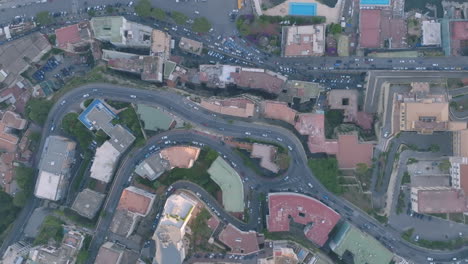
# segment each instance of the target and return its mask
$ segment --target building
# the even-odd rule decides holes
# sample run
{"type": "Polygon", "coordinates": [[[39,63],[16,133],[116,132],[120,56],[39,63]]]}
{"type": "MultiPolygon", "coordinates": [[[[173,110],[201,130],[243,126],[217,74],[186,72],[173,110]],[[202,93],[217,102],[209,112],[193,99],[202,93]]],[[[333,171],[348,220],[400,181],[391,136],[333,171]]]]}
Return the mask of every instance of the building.
{"type": "Polygon", "coordinates": [[[229,247],[231,254],[236,254],[247,255],[260,251],[259,245],[260,244],[259,240],[263,241],[263,237],[262,237],[254,231],[242,231],[233,225],[229,223],[220,233],[218,239],[224,244],[229,247]]]}
{"type": "Polygon", "coordinates": [[[219,186],[222,192],[222,199],[223,205],[225,210],[229,212],[243,212],[245,207],[244,206],[244,190],[243,183],[238,173],[220,156],[219,156],[211,165],[207,172],[210,174],[210,178],[219,186]]]}
{"type": "Polygon", "coordinates": [[[120,156],[120,152],[116,149],[114,147],[108,140],[96,149],[95,156],[94,160],[90,169],[90,177],[101,181],[106,183],[110,182],[113,176],[115,167],[120,156]]]}
{"type": "Polygon", "coordinates": [[[332,251],[336,253],[346,263],[374,263],[389,264],[393,258],[393,253],[385,247],[373,237],[366,233],[361,231],[357,228],[345,221],[339,228],[335,235],[332,238],[329,244],[332,251]]]}
{"type": "Polygon", "coordinates": [[[209,88],[226,88],[228,84],[233,84],[234,82],[233,78],[231,77],[231,73],[239,71],[241,67],[237,66],[225,65],[215,64],[217,65],[207,64],[203,64],[199,66],[199,81],[204,84],[209,88]]]}
{"type": "Polygon", "coordinates": [[[418,213],[459,213],[468,212],[468,206],[467,199],[463,190],[447,187],[411,187],[411,204],[412,210],[418,213]]]}
{"type": "Polygon", "coordinates": [[[82,53],[88,51],[92,40],[92,34],[89,21],[85,21],[79,23],[63,27],[55,30],[56,40],[56,46],[61,49],[67,52],[74,53],[82,53]]]}
{"type": "Polygon", "coordinates": [[[318,83],[301,81],[295,80],[287,80],[285,89],[287,94],[279,94],[280,98],[285,98],[279,100],[285,101],[292,104],[294,99],[299,100],[299,104],[305,103],[317,98],[321,92],[325,91],[324,87],[318,83]]]}
{"type": "Polygon", "coordinates": [[[163,82],[163,61],[160,57],[154,56],[145,56],[134,54],[115,51],[103,50],[103,59],[107,61],[108,67],[115,70],[120,71],[131,73],[140,76],[142,80],[152,82],[163,82]]]}
{"type": "Polygon", "coordinates": [[[39,173],[34,193],[36,197],[49,200],[56,201],[61,199],[68,184],[68,180],[70,175],[70,168],[74,160],[76,144],[68,139],[60,136],[49,136],[46,140],[39,164],[39,173]]]}
{"type": "Polygon", "coordinates": [[[104,201],[105,195],[87,188],[80,192],[79,192],[71,208],[80,215],[89,219],[93,219],[97,214],[101,207],[104,201]]]}
{"type": "Polygon", "coordinates": [[[124,210],[131,212],[139,216],[143,217],[147,216],[151,209],[155,199],[156,195],[143,190],[133,186],[131,186],[124,189],[121,196],[117,209],[124,210]]]}
{"type": "Polygon", "coordinates": [[[171,147],[165,148],[160,152],[163,158],[169,162],[171,168],[191,168],[196,160],[197,160],[200,153],[200,148],[189,146],[175,146],[171,147]]]}
{"type": "Polygon", "coordinates": [[[18,114],[11,111],[5,111],[0,122],[0,150],[9,152],[13,152],[16,150],[19,139],[17,135],[13,133],[13,129],[19,130],[23,130],[26,126],[27,122],[26,120],[21,118],[18,114]]]}
{"type": "MultiPolygon", "coordinates": [[[[64,264],[75,263],[77,255],[83,245],[84,237],[81,233],[73,230],[68,230],[64,235],[61,245],[58,247],[46,245],[40,246],[31,250],[29,256],[31,260],[35,263],[40,264],[48,264],[52,263],[57,264],[64,264]]],[[[64,228],[67,230],[67,227],[64,228]]]]}
{"type": "Polygon", "coordinates": [[[105,242],[100,248],[96,257],[94,264],[124,264],[122,261],[124,252],[124,248],[114,243],[110,242],[105,242]]]}
{"type": "Polygon", "coordinates": [[[8,247],[0,260],[3,263],[12,263],[16,264],[19,263],[23,263],[28,257],[28,255],[32,247],[33,246],[29,243],[24,241],[18,241],[8,247]]]}
{"type": "Polygon", "coordinates": [[[183,240],[186,230],[185,229],[187,224],[190,220],[193,210],[197,204],[195,200],[183,193],[182,193],[169,196],[164,207],[163,213],[158,226],[153,236],[153,239],[156,244],[156,253],[152,263],[159,264],[171,263],[176,264],[182,264],[187,252],[187,249],[183,240]]]}
{"type": "Polygon", "coordinates": [[[254,102],[249,99],[245,98],[232,98],[228,99],[223,99],[225,100],[217,99],[202,99],[200,105],[206,109],[213,112],[221,114],[246,118],[253,116],[255,111],[255,106],[254,102]]]}
{"type": "Polygon", "coordinates": [[[363,8],[372,8],[387,7],[391,5],[391,0],[360,0],[359,3],[360,7],[363,8]]]}
{"type": "Polygon", "coordinates": [[[151,53],[150,55],[159,57],[162,61],[167,60],[170,58],[171,52],[171,36],[167,33],[163,31],[155,29],[152,30],[151,49],[151,53]]]}
{"type": "Polygon", "coordinates": [[[125,237],[129,237],[133,232],[140,218],[147,216],[151,209],[153,205],[156,195],[143,190],[133,186],[131,186],[124,189],[121,196],[110,226],[110,230],[114,233],[125,237]]]}
{"type": "Polygon", "coordinates": [[[158,131],[163,130],[168,130],[174,128],[176,124],[176,122],[169,112],[167,112],[159,108],[152,107],[142,104],[138,104],[136,109],[141,121],[142,121],[145,130],[158,131]]]}
{"type": "Polygon", "coordinates": [[[160,152],[151,155],[147,158],[138,164],[135,169],[135,173],[140,176],[148,179],[152,181],[157,179],[160,176],[167,170],[171,169],[169,162],[165,159],[162,156],[160,152]]]}
{"type": "Polygon", "coordinates": [[[267,118],[281,120],[288,123],[292,125],[296,124],[295,123],[297,112],[288,106],[287,103],[274,101],[264,101],[263,104],[263,114],[265,118],[267,118]]]}
{"type": "Polygon", "coordinates": [[[423,21],[422,24],[422,45],[427,46],[440,46],[441,44],[441,25],[439,22],[433,21],[423,21]]]}
{"type": "Polygon", "coordinates": [[[456,157],[468,157],[468,130],[464,129],[466,130],[455,131],[452,133],[453,147],[453,155],[456,157]]]}
{"type": "Polygon", "coordinates": [[[52,47],[47,39],[43,34],[37,33],[33,33],[4,44],[0,50],[0,82],[4,88],[9,88],[23,82],[29,82],[20,75],[29,68],[31,63],[35,63],[39,61],[43,55],[50,51],[52,47]]]}
{"type": "Polygon", "coordinates": [[[354,123],[364,129],[372,129],[373,118],[372,115],[366,113],[361,111],[358,111],[359,93],[357,90],[331,90],[327,96],[327,102],[330,109],[343,110],[344,117],[343,121],[349,123],[354,123]]]}
{"type": "Polygon", "coordinates": [[[372,165],[372,161],[374,144],[371,142],[360,142],[358,136],[358,132],[353,132],[355,133],[343,134],[338,135],[338,151],[336,154],[338,165],[340,169],[355,169],[358,164],[366,164],[369,169],[372,165]]]}
{"type": "Polygon", "coordinates": [[[271,145],[260,144],[258,143],[254,143],[252,148],[251,155],[252,158],[259,158],[260,160],[260,166],[276,174],[279,170],[279,166],[275,163],[275,160],[277,152],[277,148],[271,145]]]}
{"type": "Polygon", "coordinates": [[[105,17],[93,17],[91,20],[91,27],[94,33],[95,38],[101,41],[106,41],[118,47],[124,47],[147,48],[151,47],[151,38],[153,29],[151,27],[129,21],[121,16],[107,16],[105,17]]]}
{"type": "Polygon", "coordinates": [[[113,125],[111,120],[118,118],[103,101],[96,99],[80,114],[79,119],[89,130],[102,130],[111,138],[98,148],[97,147],[95,158],[91,167],[91,173],[90,177],[106,183],[111,182],[113,175],[115,166],[122,153],[126,151],[128,147],[132,144],[135,138],[127,129],[120,125],[113,125]]]}
{"type": "Polygon", "coordinates": [[[451,40],[450,42],[452,55],[456,55],[455,56],[459,55],[466,54],[466,51],[465,51],[468,46],[468,21],[454,21],[450,23],[451,40]]]}
{"type": "Polygon", "coordinates": [[[1,188],[7,193],[13,196],[19,189],[19,187],[14,179],[14,162],[17,158],[17,154],[14,153],[16,152],[8,152],[6,153],[2,153],[0,156],[0,188],[1,188]]]}
{"type": "Polygon", "coordinates": [[[359,42],[359,46],[362,48],[380,48],[380,41],[381,19],[381,10],[377,9],[360,9],[359,27],[359,31],[360,35],[359,42]]]}
{"type": "Polygon", "coordinates": [[[304,234],[308,239],[320,247],[321,247],[327,242],[329,234],[341,217],[332,209],[314,198],[301,194],[282,192],[284,193],[270,193],[268,196],[269,215],[267,217],[267,228],[269,232],[278,232],[289,231],[291,218],[295,222],[304,226],[304,234]]]}
{"type": "Polygon", "coordinates": [[[179,48],[183,50],[184,51],[197,55],[201,55],[203,50],[203,43],[201,42],[190,39],[183,37],[182,37],[179,42],[179,48]]]}
{"type": "Polygon", "coordinates": [[[294,26],[286,26],[282,27],[282,34],[283,38],[282,45],[282,57],[317,56],[322,56],[325,51],[325,24],[318,24],[316,25],[294,26]]]}

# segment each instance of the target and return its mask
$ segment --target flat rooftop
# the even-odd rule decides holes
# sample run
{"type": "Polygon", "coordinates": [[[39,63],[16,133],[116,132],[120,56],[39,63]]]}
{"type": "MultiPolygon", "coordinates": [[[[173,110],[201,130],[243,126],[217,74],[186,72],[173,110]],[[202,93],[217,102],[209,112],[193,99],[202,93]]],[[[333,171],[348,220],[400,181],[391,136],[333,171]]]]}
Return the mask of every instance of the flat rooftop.
{"type": "Polygon", "coordinates": [[[212,164],[208,171],[211,177],[220,187],[222,191],[223,200],[223,204],[226,211],[233,212],[244,212],[244,193],[243,184],[240,177],[237,173],[223,158],[219,156],[212,164]]]}
{"type": "Polygon", "coordinates": [[[240,230],[231,224],[228,224],[221,232],[219,235],[219,240],[230,248],[230,252],[233,254],[251,254],[260,250],[259,247],[257,237],[257,233],[254,231],[245,232],[240,230]]]}
{"type": "Polygon", "coordinates": [[[203,43],[198,41],[193,40],[188,38],[182,37],[179,42],[179,47],[183,50],[200,56],[203,50],[203,43]]]}
{"type": "Polygon", "coordinates": [[[412,188],[412,193],[416,190],[418,200],[417,205],[418,209],[417,212],[424,213],[460,213],[468,211],[468,206],[466,198],[462,190],[457,189],[441,188],[442,189],[415,190],[415,188],[412,188]]]}
{"type": "Polygon", "coordinates": [[[422,45],[440,45],[441,43],[441,25],[439,22],[431,21],[423,21],[422,24],[422,30],[423,36],[422,41],[422,45]]]}
{"type": "Polygon", "coordinates": [[[174,167],[183,168],[191,168],[196,160],[197,160],[200,152],[200,148],[189,146],[175,146],[171,147],[165,148],[161,151],[161,156],[165,159],[169,161],[171,168],[176,168],[174,167]]]}
{"type": "Polygon", "coordinates": [[[291,218],[297,223],[305,225],[304,233],[307,238],[316,244],[321,247],[327,242],[329,234],[341,217],[341,216],[332,209],[314,198],[300,194],[284,192],[286,193],[270,193],[268,196],[269,215],[267,219],[267,227],[269,232],[289,231],[290,219],[291,218]]]}
{"type": "Polygon", "coordinates": [[[94,191],[87,188],[80,192],[79,192],[72,206],[72,209],[81,215],[89,219],[91,219],[95,217],[97,213],[100,209],[104,200],[105,196],[104,194],[94,191]]]}
{"type": "Polygon", "coordinates": [[[253,68],[243,68],[238,72],[231,72],[230,76],[232,77],[234,82],[238,87],[243,88],[263,90],[264,91],[273,94],[278,94],[282,91],[284,83],[286,82],[287,78],[282,75],[268,70],[253,68]]]}
{"type": "Polygon", "coordinates": [[[288,106],[287,103],[274,101],[264,101],[263,104],[264,111],[263,113],[266,118],[276,119],[284,121],[290,124],[294,125],[297,112],[288,106]]]}
{"type": "Polygon", "coordinates": [[[325,24],[320,24],[316,25],[296,26],[291,26],[283,27],[283,35],[285,34],[283,42],[283,56],[287,57],[304,56],[320,56],[324,54],[325,50],[325,24]]]}
{"type": "Polygon", "coordinates": [[[143,190],[133,186],[125,188],[121,195],[120,200],[118,205],[118,209],[127,210],[141,216],[146,216],[149,212],[156,196],[156,195],[143,190]]]}
{"type": "Polygon", "coordinates": [[[360,36],[359,43],[362,48],[380,48],[380,36],[381,14],[381,10],[377,9],[360,9],[360,24],[359,28],[360,32],[360,36]]]}
{"type": "Polygon", "coordinates": [[[114,170],[121,153],[116,149],[114,147],[109,141],[105,141],[101,146],[96,149],[95,156],[94,160],[90,169],[90,177],[107,183],[111,181],[114,173],[114,170]]]}
{"type": "Polygon", "coordinates": [[[230,99],[221,100],[215,99],[202,99],[201,103],[200,105],[208,110],[221,114],[240,117],[246,118],[250,117],[254,115],[255,108],[255,104],[251,100],[244,98],[234,98],[230,99]]]}

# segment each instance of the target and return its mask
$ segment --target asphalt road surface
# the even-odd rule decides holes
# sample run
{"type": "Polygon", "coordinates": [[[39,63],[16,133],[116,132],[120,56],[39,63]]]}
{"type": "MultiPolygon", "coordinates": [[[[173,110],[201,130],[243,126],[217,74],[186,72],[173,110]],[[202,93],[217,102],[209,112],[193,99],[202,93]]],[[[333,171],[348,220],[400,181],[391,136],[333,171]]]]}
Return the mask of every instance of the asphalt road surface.
{"type": "MultiPolygon", "coordinates": [[[[308,168],[306,155],[300,141],[295,137],[293,133],[283,128],[263,124],[234,121],[231,125],[226,118],[222,118],[200,108],[196,109],[194,103],[179,95],[164,91],[149,91],[104,84],[95,84],[78,88],[66,94],[52,109],[44,128],[42,144],[45,138],[51,134],[50,128],[59,123],[61,119],[68,111],[70,103],[59,104],[63,101],[77,103],[84,100],[83,95],[88,93],[91,98],[105,98],[164,107],[169,111],[214,132],[227,136],[244,137],[246,130],[252,134],[248,137],[266,139],[262,135],[267,134],[269,139],[286,147],[290,145],[293,149],[290,153],[293,164],[288,172],[289,177],[288,181],[284,181],[284,177],[274,180],[257,177],[252,178],[252,184],[261,183],[260,191],[266,192],[270,190],[277,189],[279,184],[284,188],[299,192],[298,187],[303,186],[304,192],[323,201],[355,225],[377,238],[399,255],[418,263],[425,263],[428,255],[441,262],[449,262],[455,257],[459,259],[468,257],[468,250],[464,248],[459,250],[442,252],[425,249],[412,245],[401,239],[398,232],[381,224],[346,201],[330,193],[317,181],[308,168]],[[315,187],[311,189],[305,185],[310,182],[315,187]],[[137,99],[132,99],[129,95],[135,95],[137,99]]],[[[100,220],[96,229],[96,237],[91,245],[90,252],[93,257],[105,237],[112,217],[112,210],[117,204],[121,191],[128,182],[129,172],[133,170],[136,161],[127,157],[122,162],[117,172],[110,192],[104,210],[110,213],[100,220]]],[[[23,218],[19,218],[13,229],[13,235],[7,239],[7,244],[11,244],[20,238],[21,229],[30,214],[39,201],[34,198],[22,212],[23,218]]],[[[234,161],[237,159],[222,147],[221,142],[211,141],[201,135],[197,139],[210,145],[234,161]]],[[[246,224],[240,223],[223,213],[223,217],[244,230],[254,228],[253,220],[246,224]]],[[[157,143],[158,139],[154,138],[144,148],[135,151],[135,158],[140,157],[146,153],[150,144],[157,143]]],[[[194,135],[179,135],[175,132],[167,132],[170,137],[184,141],[194,137],[194,135]]],[[[222,212],[218,204],[204,192],[202,198],[211,206],[222,212]]],[[[241,171],[249,172],[245,167],[235,168],[241,171]]],[[[185,187],[190,189],[195,187],[185,187]]]]}

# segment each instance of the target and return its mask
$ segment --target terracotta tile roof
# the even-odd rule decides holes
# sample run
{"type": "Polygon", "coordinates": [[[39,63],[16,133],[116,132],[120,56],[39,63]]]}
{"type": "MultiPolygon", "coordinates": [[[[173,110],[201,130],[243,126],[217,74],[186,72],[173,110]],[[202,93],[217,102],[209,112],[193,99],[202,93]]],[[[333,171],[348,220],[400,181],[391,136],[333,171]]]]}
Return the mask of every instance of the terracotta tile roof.
{"type": "Polygon", "coordinates": [[[460,185],[461,189],[463,189],[466,196],[468,196],[468,164],[460,164],[460,185]]]}
{"type": "Polygon", "coordinates": [[[254,115],[255,108],[255,104],[251,100],[244,98],[231,98],[233,99],[219,100],[207,100],[203,99],[201,102],[201,106],[211,111],[222,114],[241,117],[245,118],[250,117],[254,115]]]}
{"type": "Polygon", "coordinates": [[[142,190],[132,186],[127,188],[123,191],[118,205],[118,209],[128,210],[129,211],[143,216],[147,215],[151,208],[152,203],[154,199],[154,195],[142,190]]]}
{"type": "Polygon", "coordinates": [[[372,143],[361,143],[359,142],[357,134],[353,133],[354,134],[339,135],[338,140],[338,150],[337,157],[339,168],[344,169],[351,169],[355,168],[358,163],[366,163],[369,167],[372,165],[373,145],[372,143]]]}
{"type": "Polygon", "coordinates": [[[172,147],[166,148],[160,152],[163,158],[169,161],[171,167],[174,168],[176,167],[181,168],[191,168],[197,159],[200,152],[199,148],[187,146],[176,146],[172,147]]]}
{"type": "Polygon", "coordinates": [[[451,30],[452,34],[452,39],[457,40],[468,40],[468,21],[454,21],[456,22],[452,22],[451,30]]]}
{"type": "Polygon", "coordinates": [[[339,214],[324,204],[314,198],[300,194],[290,193],[270,193],[268,197],[269,215],[267,219],[267,226],[269,232],[289,231],[290,218],[292,218],[295,222],[306,226],[305,229],[305,236],[310,240],[321,247],[326,243],[329,234],[341,217],[339,214]]]}
{"type": "Polygon", "coordinates": [[[77,43],[81,41],[81,37],[80,37],[78,24],[63,27],[55,30],[57,46],[62,49],[66,49],[68,46],[68,44],[73,44],[77,43]]]}
{"type": "Polygon", "coordinates": [[[360,12],[360,46],[364,48],[376,48],[380,47],[380,34],[381,14],[381,10],[377,9],[361,9],[360,12]]]}
{"type": "Polygon", "coordinates": [[[418,208],[417,211],[421,213],[459,213],[468,211],[468,204],[465,196],[462,190],[456,189],[433,189],[429,190],[418,190],[417,193],[418,208]]]}
{"type": "Polygon", "coordinates": [[[265,101],[264,104],[264,116],[267,118],[276,119],[281,120],[294,125],[294,123],[296,115],[296,111],[288,107],[287,103],[274,101],[265,101]]]}
{"type": "Polygon", "coordinates": [[[259,68],[251,71],[247,69],[243,68],[240,72],[233,72],[229,75],[234,79],[235,84],[240,87],[246,88],[263,90],[270,93],[275,94],[279,94],[282,90],[284,84],[286,80],[284,77],[277,74],[273,72],[267,70],[263,71],[259,71],[259,68]]]}
{"type": "Polygon", "coordinates": [[[20,130],[24,129],[26,125],[26,120],[21,118],[18,114],[11,111],[6,111],[3,116],[1,122],[5,124],[8,127],[20,130]]]}
{"type": "Polygon", "coordinates": [[[244,232],[238,229],[234,226],[232,224],[228,224],[219,235],[219,240],[226,245],[231,249],[231,253],[238,254],[250,254],[256,252],[260,250],[258,245],[257,234],[255,231],[244,232]]]}

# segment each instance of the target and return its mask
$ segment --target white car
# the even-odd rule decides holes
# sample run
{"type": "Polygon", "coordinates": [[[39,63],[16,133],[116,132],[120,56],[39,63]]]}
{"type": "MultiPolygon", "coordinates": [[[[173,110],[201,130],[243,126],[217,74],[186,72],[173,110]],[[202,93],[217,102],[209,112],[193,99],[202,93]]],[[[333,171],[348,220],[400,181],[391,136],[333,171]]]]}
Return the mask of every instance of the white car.
{"type": "Polygon", "coordinates": [[[251,133],[249,132],[245,132],[246,135],[251,135],[251,133]]]}
{"type": "Polygon", "coordinates": [[[134,95],[130,95],[131,98],[135,99],[137,97],[134,95]]]}
{"type": "Polygon", "coordinates": [[[85,98],[89,97],[89,94],[85,94],[84,93],[83,98],[85,98]]]}
{"type": "Polygon", "coordinates": [[[282,139],[278,137],[277,140],[281,142],[282,140],[282,139]]]}
{"type": "Polygon", "coordinates": [[[388,130],[387,132],[384,133],[384,137],[387,138],[388,138],[389,134],[388,130]]]}

